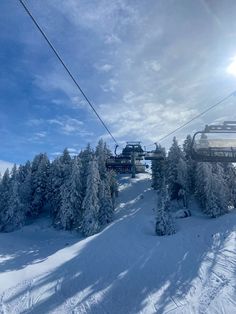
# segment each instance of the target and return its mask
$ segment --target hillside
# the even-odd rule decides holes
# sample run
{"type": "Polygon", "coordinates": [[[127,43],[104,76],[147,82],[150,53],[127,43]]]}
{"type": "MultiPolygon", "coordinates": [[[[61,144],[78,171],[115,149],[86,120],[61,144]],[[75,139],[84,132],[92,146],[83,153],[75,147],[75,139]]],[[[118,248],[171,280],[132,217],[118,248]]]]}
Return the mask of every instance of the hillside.
{"type": "Polygon", "coordinates": [[[129,176],[122,176],[119,181],[120,188],[115,221],[97,235],[81,240],[77,234],[53,230],[47,218],[42,218],[18,231],[10,233],[0,234],[0,313],[108,313],[235,313],[236,299],[235,289],[236,285],[235,223],[236,219],[235,212],[216,219],[209,219],[201,215],[197,209],[193,209],[193,217],[177,220],[177,234],[167,237],[157,237],[154,232],[154,209],[156,201],[156,194],[150,187],[150,178],[148,174],[143,174],[132,180],[129,176]]]}

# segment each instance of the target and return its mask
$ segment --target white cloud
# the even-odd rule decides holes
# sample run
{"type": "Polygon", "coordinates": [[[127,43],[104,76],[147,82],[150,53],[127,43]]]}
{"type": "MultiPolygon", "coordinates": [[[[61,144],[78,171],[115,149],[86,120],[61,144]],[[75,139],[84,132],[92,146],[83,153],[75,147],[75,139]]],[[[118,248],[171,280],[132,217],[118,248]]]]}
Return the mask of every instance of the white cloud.
{"type": "Polygon", "coordinates": [[[54,5],[65,14],[69,17],[70,21],[76,26],[84,27],[85,28],[89,28],[98,33],[104,34],[107,42],[110,43],[119,40],[115,30],[123,28],[131,22],[138,18],[136,8],[130,5],[129,5],[127,1],[122,0],[116,1],[112,1],[102,0],[96,2],[96,10],[94,1],[86,1],[82,3],[76,0],[68,0],[59,4],[61,5],[59,7],[57,1],[54,2],[54,5]],[[122,15],[122,19],[120,18],[122,15]]]}
{"type": "Polygon", "coordinates": [[[82,99],[81,100],[81,96],[77,96],[79,95],[71,97],[71,101],[74,108],[80,109],[84,109],[84,108],[88,109],[89,107],[89,106],[86,100],[82,99]]]}
{"type": "Polygon", "coordinates": [[[119,83],[119,81],[118,80],[114,78],[110,78],[107,83],[101,86],[101,87],[104,92],[114,92],[116,91],[116,87],[119,83]]]}
{"type": "MultiPolygon", "coordinates": [[[[75,156],[79,154],[79,150],[74,148],[67,148],[68,151],[71,156],[75,156]]],[[[50,154],[52,157],[58,157],[62,155],[62,152],[57,151],[50,154]]]]}
{"type": "Polygon", "coordinates": [[[113,68],[114,67],[110,64],[108,64],[98,65],[96,64],[94,65],[97,70],[101,72],[110,72],[113,68]]]}
{"type": "MultiPolygon", "coordinates": [[[[209,99],[226,94],[235,83],[226,78],[226,74],[219,71],[220,66],[224,61],[220,60],[218,51],[219,43],[218,33],[208,27],[209,20],[201,19],[203,31],[199,31],[199,20],[194,18],[196,13],[191,11],[187,4],[185,11],[181,8],[175,9],[177,5],[173,4],[173,10],[169,11],[169,2],[153,2],[152,6],[138,2],[134,4],[124,0],[114,1],[102,0],[96,2],[96,10],[94,10],[94,1],[83,1],[71,0],[65,1],[58,6],[59,0],[52,0],[48,6],[56,6],[63,16],[67,18],[73,26],[73,51],[80,53],[81,61],[86,53],[87,69],[91,70],[91,77],[86,73],[81,72],[81,79],[84,74],[88,89],[94,96],[95,102],[108,125],[115,133],[119,140],[129,137],[138,137],[146,141],[151,140],[167,133],[183,123],[207,106],[209,99]],[[82,45],[76,41],[78,32],[91,35],[93,39],[86,42],[84,51],[82,45]],[[96,86],[101,86],[103,93],[96,95],[96,86]],[[104,73],[112,72],[113,76],[104,80],[104,73]],[[187,25],[191,25],[191,32],[183,32],[187,25]],[[163,11],[170,12],[167,20],[163,14],[163,11]],[[97,99],[104,104],[99,106],[97,99]]],[[[72,107],[80,109],[88,107],[75,90],[72,82],[67,78],[65,73],[54,68],[45,75],[37,75],[34,83],[44,90],[61,90],[69,97],[72,107]]],[[[65,134],[72,134],[83,131],[83,126],[72,120],[60,120],[53,122],[65,134]]],[[[67,46],[67,38],[62,38],[63,49],[70,51],[71,46],[67,46]]],[[[71,62],[72,67],[77,65],[79,58],[71,62]]],[[[200,18],[202,13],[200,3],[198,13],[200,18]]],[[[223,44],[225,52],[229,47],[223,44]]]]}
{"type": "Polygon", "coordinates": [[[61,126],[63,126],[64,125],[62,121],[58,119],[49,119],[45,121],[48,122],[50,124],[55,124],[61,126]]]}
{"type": "MultiPolygon", "coordinates": [[[[54,119],[50,119],[46,121],[50,124],[53,124],[59,127],[60,132],[67,135],[80,132],[84,134],[87,132],[84,130],[84,123],[80,120],[73,118],[72,118],[65,116],[66,117],[61,117],[54,119]]],[[[90,134],[89,131],[88,134],[90,134]]]]}
{"type": "Polygon", "coordinates": [[[103,41],[107,44],[114,44],[121,43],[121,40],[117,35],[113,34],[109,34],[105,35],[105,40],[103,41]]]}
{"type": "Polygon", "coordinates": [[[67,119],[62,127],[62,131],[66,134],[74,133],[80,131],[81,131],[81,126],[83,126],[83,122],[76,119],[68,118],[70,119],[67,119]]]}
{"type": "Polygon", "coordinates": [[[144,103],[149,101],[153,98],[153,94],[152,93],[142,94],[136,94],[132,91],[128,91],[123,97],[123,101],[128,104],[133,103],[142,102],[144,103]]]}
{"type": "Polygon", "coordinates": [[[2,160],[0,160],[0,173],[3,175],[7,168],[10,170],[12,169],[10,168],[12,168],[14,164],[13,163],[2,160]]]}
{"type": "Polygon", "coordinates": [[[32,119],[28,120],[26,124],[30,126],[37,126],[42,125],[45,121],[46,120],[39,118],[41,119],[32,119]]]}
{"type": "Polygon", "coordinates": [[[36,132],[30,137],[28,139],[29,142],[44,143],[44,141],[47,136],[47,132],[45,131],[39,131],[41,132],[36,132]]]}
{"type": "Polygon", "coordinates": [[[155,60],[149,60],[151,61],[146,61],[144,62],[146,69],[156,71],[154,72],[159,72],[161,68],[161,66],[159,62],[155,60]]]}
{"type": "Polygon", "coordinates": [[[114,136],[119,139],[140,140],[145,143],[154,142],[169,132],[170,129],[174,129],[194,116],[199,112],[195,109],[189,109],[183,105],[181,109],[175,106],[168,106],[164,104],[152,102],[147,103],[137,102],[131,102],[128,104],[118,104],[115,106],[106,105],[106,104],[100,106],[100,111],[108,124],[112,126],[112,131],[114,136]]]}
{"type": "MultiPolygon", "coordinates": [[[[80,120],[75,118],[71,118],[70,116],[60,116],[62,117],[57,117],[53,119],[32,119],[26,122],[27,125],[34,126],[47,127],[45,126],[50,125],[54,126],[53,130],[66,135],[70,135],[77,134],[83,136],[92,136],[93,132],[88,131],[85,129],[84,122],[80,120]]],[[[39,142],[43,140],[48,134],[48,132],[44,131],[37,131],[39,132],[35,132],[31,138],[28,139],[31,141],[37,141],[39,142]]]]}
{"type": "Polygon", "coordinates": [[[48,71],[42,75],[35,75],[34,84],[44,91],[49,92],[53,90],[59,90],[63,91],[66,95],[70,97],[75,94],[76,89],[74,84],[68,76],[66,72],[63,70],[64,71],[59,71],[54,68],[53,68],[49,71],[48,71]]]}
{"type": "Polygon", "coordinates": [[[68,148],[69,153],[77,153],[79,151],[77,149],[73,148],[68,148]]]}
{"type": "Polygon", "coordinates": [[[47,136],[47,132],[46,131],[42,131],[40,132],[36,132],[35,135],[34,133],[35,137],[40,138],[45,138],[47,136]]]}

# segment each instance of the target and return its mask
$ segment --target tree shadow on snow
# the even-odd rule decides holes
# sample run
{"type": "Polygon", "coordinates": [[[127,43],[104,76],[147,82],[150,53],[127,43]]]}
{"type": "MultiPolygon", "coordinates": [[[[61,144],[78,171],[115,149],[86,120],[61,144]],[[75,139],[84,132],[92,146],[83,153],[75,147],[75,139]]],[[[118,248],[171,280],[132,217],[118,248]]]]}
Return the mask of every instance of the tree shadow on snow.
{"type": "MultiPolygon", "coordinates": [[[[212,231],[219,236],[210,235],[207,229],[211,222],[206,220],[200,234],[192,232],[190,237],[188,230],[182,230],[175,235],[168,237],[158,237],[150,236],[152,227],[149,220],[153,218],[153,212],[141,210],[146,205],[147,199],[151,194],[147,191],[143,200],[139,202],[140,209],[132,199],[127,199],[127,202],[131,202],[126,215],[116,221],[99,234],[85,240],[85,244],[74,257],[49,273],[35,280],[30,292],[33,296],[30,308],[25,308],[24,313],[47,313],[51,311],[58,313],[137,313],[145,310],[149,313],[167,313],[172,310],[176,310],[182,313],[182,307],[189,303],[188,295],[190,290],[194,288],[193,282],[200,278],[200,271],[202,264],[211,252],[211,258],[208,262],[208,272],[212,272],[219,253],[232,230],[232,226],[229,221],[229,231],[220,219],[213,222],[212,231]],[[150,229],[149,233],[144,230],[150,229]]],[[[29,287],[24,287],[4,301],[9,304],[18,303],[29,291],[29,287]]]]}
{"type": "Polygon", "coordinates": [[[78,241],[73,235],[67,232],[57,231],[51,227],[42,225],[43,224],[38,225],[36,220],[32,225],[24,227],[20,230],[14,232],[8,233],[1,233],[0,236],[1,241],[0,246],[0,273],[22,269],[29,265],[43,262],[48,256],[52,255],[59,250],[66,246],[70,245],[78,241]],[[41,229],[45,229],[44,232],[43,234],[41,229]],[[57,240],[61,238],[61,242],[57,240]],[[40,234],[40,239],[38,235],[38,234],[40,234]]]}

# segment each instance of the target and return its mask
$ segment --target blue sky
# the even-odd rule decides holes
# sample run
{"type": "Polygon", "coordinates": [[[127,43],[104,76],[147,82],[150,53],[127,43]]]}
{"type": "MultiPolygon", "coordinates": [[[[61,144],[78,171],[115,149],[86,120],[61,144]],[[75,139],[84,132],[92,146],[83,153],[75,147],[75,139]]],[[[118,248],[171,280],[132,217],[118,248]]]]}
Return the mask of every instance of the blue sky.
{"type": "MultiPolygon", "coordinates": [[[[161,0],[137,1],[119,0],[66,0],[47,0],[41,1],[27,0],[26,3],[77,79],[87,95],[105,121],[120,144],[128,140],[140,140],[146,145],[155,141],[223,97],[236,88],[236,78],[225,71],[236,54],[236,2],[216,0],[161,0]]],[[[0,126],[1,132],[0,163],[3,167],[8,163],[21,163],[33,158],[36,153],[47,152],[50,158],[54,157],[67,146],[72,152],[77,152],[89,142],[94,145],[101,136],[114,148],[113,144],[100,123],[85,102],[17,0],[0,0],[0,126]]],[[[180,139],[211,122],[236,119],[236,99],[232,98],[225,104],[198,120],[176,135],[180,139]]],[[[172,138],[163,143],[168,146],[172,138]]]]}

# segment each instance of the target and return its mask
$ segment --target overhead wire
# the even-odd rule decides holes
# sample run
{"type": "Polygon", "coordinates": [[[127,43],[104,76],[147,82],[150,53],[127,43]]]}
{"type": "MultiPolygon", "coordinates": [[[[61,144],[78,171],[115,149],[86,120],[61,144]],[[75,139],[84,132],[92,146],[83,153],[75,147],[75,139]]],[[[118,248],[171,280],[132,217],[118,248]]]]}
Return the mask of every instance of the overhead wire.
{"type": "Polygon", "coordinates": [[[165,139],[171,135],[172,135],[178,131],[182,129],[192,122],[205,114],[217,106],[221,104],[231,97],[232,96],[236,96],[236,90],[235,90],[229,94],[219,101],[213,105],[209,107],[203,111],[192,118],[188,121],[183,124],[175,129],[164,136],[162,137],[157,141],[152,144],[146,145],[146,147],[152,146],[157,144],[161,142],[165,139]]]}
{"type": "MultiPolygon", "coordinates": [[[[36,20],[35,19],[30,11],[23,1],[24,0],[19,0],[19,1],[33,22],[52,50],[57,58],[60,62],[80,92],[83,96],[86,101],[102,124],[116,145],[118,145],[118,143],[105,123],[95,108],[82,89],[78,82],[73,75],[51,42],[36,20]]],[[[171,135],[182,129],[192,122],[205,114],[211,110],[225,101],[233,95],[236,95],[236,90],[231,93],[216,103],[192,118],[191,119],[175,129],[164,136],[162,137],[157,141],[152,144],[146,145],[146,147],[147,147],[158,144],[171,135]]]]}
{"type": "Polygon", "coordinates": [[[24,9],[33,22],[52,50],[55,55],[62,65],[72,80],[81,93],[88,104],[91,108],[106,130],[117,146],[118,144],[118,143],[105,123],[91,102],[88,98],[76,79],[68,67],[65,63],[60,55],[49,39],[46,34],[42,29],[41,27],[35,19],[29,9],[23,1],[24,0],[19,0],[24,9]]]}

